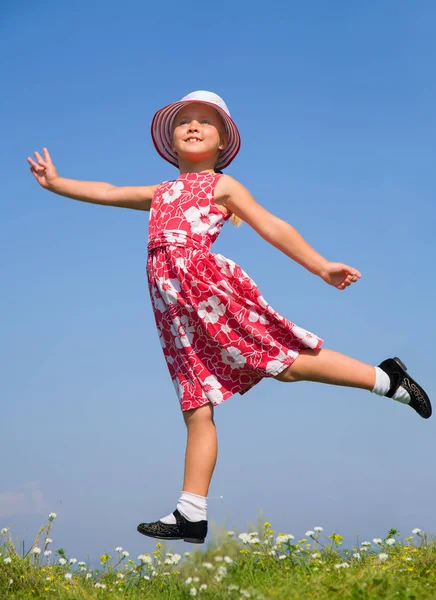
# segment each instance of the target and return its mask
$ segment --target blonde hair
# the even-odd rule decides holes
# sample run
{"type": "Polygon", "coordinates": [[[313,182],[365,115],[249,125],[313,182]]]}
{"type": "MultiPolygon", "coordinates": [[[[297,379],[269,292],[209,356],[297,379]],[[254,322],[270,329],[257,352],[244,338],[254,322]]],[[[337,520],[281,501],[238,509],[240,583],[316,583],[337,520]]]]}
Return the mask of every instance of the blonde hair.
{"type": "Polygon", "coordinates": [[[230,220],[235,227],[239,227],[242,224],[243,220],[239,217],[236,214],[232,213],[230,219],[230,220]]]}

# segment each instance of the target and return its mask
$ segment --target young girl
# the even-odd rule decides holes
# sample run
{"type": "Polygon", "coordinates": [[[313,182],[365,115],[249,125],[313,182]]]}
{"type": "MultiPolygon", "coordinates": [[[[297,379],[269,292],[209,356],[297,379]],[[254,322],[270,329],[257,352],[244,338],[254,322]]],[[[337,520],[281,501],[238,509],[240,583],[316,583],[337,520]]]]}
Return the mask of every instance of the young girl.
{"type": "Polygon", "coordinates": [[[35,151],[36,162],[28,157],[32,172],[39,184],[50,191],[79,200],[98,204],[150,211],[147,271],[149,287],[159,337],[187,427],[187,441],[183,490],[175,511],[155,522],[139,524],[138,532],[154,538],[202,543],[207,535],[207,495],[217,456],[217,438],[213,417],[214,407],[236,393],[243,394],[265,377],[273,377],[282,382],[312,381],[365,389],[409,405],[424,418],[431,417],[431,405],[425,390],[406,373],[406,366],[397,358],[390,358],[374,367],[327,349],[321,349],[322,339],[283,318],[265,300],[252,279],[232,261],[210,250],[222,227],[229,219],[236,224],[241,220],[249,224],[261,237],[330,285],[341,291],[362,277],[357,270],[341,263],[330,262],[317,253],[292,226],[274,216],[257,203],[242,184],[219,170],[228,166],[238,153],[240,146],[239,132],[224,101],[213,93],[198,90],[158,111],[153,119],[151,129],[154,145],[161,156],[180,170],[177,180],[149,186],[117,187],[106,183],[77,181],[59,177],[47,150],[43,150],[43,158],[35,151]]]}

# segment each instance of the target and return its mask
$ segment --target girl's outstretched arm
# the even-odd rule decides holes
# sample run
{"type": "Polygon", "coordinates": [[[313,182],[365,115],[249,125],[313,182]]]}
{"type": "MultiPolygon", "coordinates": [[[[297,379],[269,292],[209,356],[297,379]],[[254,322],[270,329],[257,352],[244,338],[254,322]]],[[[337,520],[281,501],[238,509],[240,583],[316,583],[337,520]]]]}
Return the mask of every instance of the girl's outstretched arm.
{"type": "Polygon", "coordinates": [[[75,180],[59,177],[56,169],[53,164],[48,150],[44,147],[43,151],[44,159],[39,153],[35,151],[36,162],[28,156],[30,169],[35,178],[42,187],[57,194],[90,203],[148,211],[157,185],[147,186],[137,186],[119,187],[103,182],[92,182],[75,180]]]}
{"type": "Polygon", "coordinates": [[[344,289],[361,277],[359,271],[342,263],[329,262],[311,247],[297,231],[294,227],[272,214],[256,202],[247,189],[237,181],[228,175],[223,175],[217,183],[215,198],[217,203],[223,205],[231,212],[235,214],[252,227],[261,237],[311,272],[319,276],[325,281],[340,290],[344,289]]]}

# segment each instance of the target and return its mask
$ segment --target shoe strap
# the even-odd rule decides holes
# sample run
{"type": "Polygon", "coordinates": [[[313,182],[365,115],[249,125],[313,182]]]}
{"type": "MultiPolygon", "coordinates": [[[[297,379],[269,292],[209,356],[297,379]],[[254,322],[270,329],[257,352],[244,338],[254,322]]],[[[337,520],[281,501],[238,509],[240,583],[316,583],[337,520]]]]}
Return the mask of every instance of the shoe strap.
{"type": "Polygon", "coordinates": [[[174,516],[178,525],[184,525],[186,522],[186,520],[180,512],[179,512],[177,508],[173,513],[174,516]]]}

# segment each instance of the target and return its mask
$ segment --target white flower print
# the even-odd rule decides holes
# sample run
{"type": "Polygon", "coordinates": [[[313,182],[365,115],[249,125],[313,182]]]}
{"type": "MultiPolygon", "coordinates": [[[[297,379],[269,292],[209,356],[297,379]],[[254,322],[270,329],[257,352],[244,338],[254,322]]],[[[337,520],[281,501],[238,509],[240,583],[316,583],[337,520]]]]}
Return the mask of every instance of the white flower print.
{"type": "Polygon", "coordinates": [[[274,375],[278,373],[286,367],[286,365],[283,361],[290,356],[297,358],[298,354],[296,351],[289,350],[287,354],[281,351],[277,357],[273,360],[269,361],[266,366],[266,370],[268,374],[274,375]]]}
{"type": "Polygon", "coordinates": [[[223,400],[223,395],[221,391],[221,386],[215,376],[209,375],[203,382],[203,388],[209,400],[215,405],[220,404],[223,400]]]}
{"type": "Polygon", "coordinates": [[[210,214],[210,207],[208,206],[199,208],[195,206],[192,206],[183,213],[190,224],[192,233],[203,234],[208,231],[211,232],[216,223],[220,221],[221,217],[220,215],[210,214]]]}
{"type": "Polygon", "coordinates": [[[223,333],[227,333],[231,332],[231,328],[227,325],[225,324],[221,326],[221,330],[223,333]]]}
{"type": "Polygon", "coordinates": [[[261,325],[262,324],[264,325],[268,324],[268,320],[262,315],[259,315],[256,311],[252,309],[249,314],[248,316],[248,320],[253,323],[259,321],[261,325]]]}
{"type": "Polygon", "coordinates": [[[161,294],[166,305],[171,304],[177,304],[177,293],[180,292],[180,282],[176,279],[166,279],[162,277],[156,279],[156,284],[161,294]]]}
{"type": "Polygon", "coordinates": [[[220,316],[224,315],[225,311],[224,305],[220,303],[220,300],[217,296],[213,295],[208,300],[200,302],[198,306],[198,315],[204,322],[209,323],[216,323],[220,316]]]}
{"type": "Polygon", "coordinates": [[[172,202],[180,197],[184,188],[184,184],[180,181],[175,181],[168,191],[164,192],[162,195],[163,201],[164,203],[168,203],[172,202]]]}
{"type": "Polygon", "coordinates": [[[171,326],[171,333],[173,334],[177,348],[187,347],[191,345],[193,337],[194,327],[189,326],[189,322],[188,317],[185,315],[180,318],[175,317],[174,322],[171,326]]]}
{"type": "Polygon", "coordinates": [[[181,399],[182,401],[184,394],[184,390],[183,386],[179,380],[177,376],[176,378],[172,380],[177,394],[180,401],[181,399]]]}
{"type": "Polygon", "coordinates": [[[229,365],[233,368],[239,367],[243,367],[246,363],[246,359],[238,348],[232,346],[221,350],[221,355],[224,362],[229,365]]]}
{"type": "Polygon", "coordinates": [[[160,344],[163,349],[166,348],[166,344],[164,339],[162,331],[159,330],[158,332],[160,344]]]}
{"type": "Polygon", "coordinates": [[[178,257],[176,260],[176,266],[180,268],[183,272],[187,272],[188,269],[186,263],[185,258],[181,257],[178,257]]]}
{"type": "Polygon", "coordinates": [[[166,309],[166,306],[160,294],[158,289],[154,286],[152,286],[152,297],[153,303],[156,309],[163,313],[166,309]]]}
{"type": "Polygon", "coordinates": [[[220,269],[222,273],[228,276],[233,276],[236,265],[232,260],[226,258],[220,254],[215,254],[213,257],[216,263],[220,269]]]}
{"type": "Polygon", "coordinates": [[[292,328],[292,333],[299,339],[305,342],[306,345],[311,348],[316,348],[318,344],[318,339],[309,332],[302,328],[294,324],[292,328]]]}
{"type": "Polygon", "coordinates": [[[169,230],[162,233],[164,234],[166,241],[167,241],[171,243],[186,243],[187,233],[187,232],[179,230],[169,230]]]}
{"type": "Polygon", "coordinates": [[[258,302],[262,308],[266,309],[271,315],[276,315],[276,312],[272,308],[266,301],[261,294],[260,296],[259,294],[258,301],[258,302]]]}

